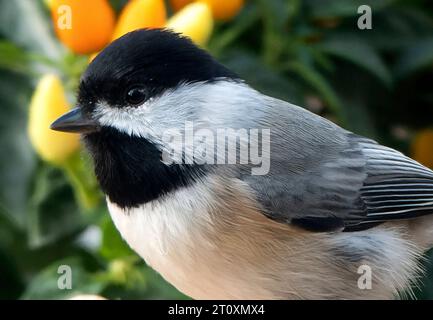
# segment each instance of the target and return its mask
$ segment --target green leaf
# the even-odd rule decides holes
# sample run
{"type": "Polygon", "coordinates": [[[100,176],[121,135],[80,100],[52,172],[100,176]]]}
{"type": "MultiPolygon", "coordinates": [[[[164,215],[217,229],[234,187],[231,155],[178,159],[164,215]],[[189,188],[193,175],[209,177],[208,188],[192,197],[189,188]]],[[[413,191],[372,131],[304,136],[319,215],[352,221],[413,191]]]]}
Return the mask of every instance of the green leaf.
{"type": "Polygon", "coordinates": [[[0,206],[3,212],[8,215],[10,219],[23,228],[25,224],[25,217],[27,210],[29,194],[29,189],[32,176],[36,164],[36,160],[29,141],[27,135],[26,125],[27,121],[27,107],[31,93],[31,87],[28,80],[24,77],[8,72],[4,71],[0,73],[0,104],[1,108],[0,119],[0,148],[2,151],[0,155],[0,206]]]}
{"type": "Polygon", "coordinates": [[[43,270],[36,276],[31,281],[21,298],[26,300],[31,299],[67,299],[80,294],[88,294],[97,295],[102,292],[106,285],[103,281],[100,281],[98,277],[88,272],[83,266],[81,259],[74,257],[72,257],[67,259],[56,262],[43,270]],[[71,280],[72,288],[68,289],[59,288],[58,282],[60,277],[66,273],[59,273],[59,266],[67,266],[71,268],[72,282],[71,280]]]}
{"type": "Polygon", "coordinates": [[[20,0],[0,0],[0,34],[12,41],[19,46],[27,49],[34,53],[37,53],[55,59],[61,55],[62,49],[59,43],[56,39],[53,32],[51,24],[51,20],[45,7],[40,0],[36,1],[20,0]]]}
{"type": "Polygon", "coordinates": [[[264,64],[258,57],[248,52],[241,50],[231,50],[226,52],[221,58],[221,61],[231,69],[235,71],[253,87],[265,94],[291,102],[295,104],[300,104],[302,101],[302,95],[298,86],[294,83],[290,81],[285,77],[264,64]]]}
{"type": "Polygon", "coordinates": [[[175,289],[172,285],[167,282],[156,272],[142,262],[140,262],[134,267],[135,277],[138,278],[135,282],[128,285],[126,291],[124,285],[120,285],[108,280],[109,284],[106,289],[102,293],[103,296],[111,299],[127,299],[140,300],[145,298],[153,300],[158,299],[184,300],[189,298],[175,289]]]}
{"type": "Polygon", "coordinates": [[[285,41],[284,41],[287,36],[284,31],[288,30],[288,24],[291,14],[293,14],[293,8],[284,0],[277,0],[273,1],[263,0],[258,0],[259,9],[262,14],[262,18],[264,27],[263,35],[264,49],[263,56],[266,63],[272,66],[276,66],[280,57],[283,53],[285,41]]]}
{"type": "Polygon", "coordinates": [[[209,45],[209,49],[215,56],[219,56],[224,49],[231,44],[237,39],[258,20],[259,14],[256,6],[250,6],[243,10],[240,15],[229,28],[225,30],[221,33],[213,36],[209,45]]]}
{"type": "Polygon", "coordinates": [[[373,139],[377,139],[377,134],[376,130],[374,126],[374,122],[370,114],[366,108],[366,102],[356,98],[352,97],[343,96],[341,93],[339,96],[343,106],[347,121],[347,128],[356,133],[373,139]]]}
{"type": "Polygon", "coordinates": [[[351,32],[345,36],[357,39],[362,35],[362,41],[366,42],[373,46],[378,50],[389,53],[393,55],[400,50],[404,50],[418,44],[422,40],[431,37],[431,30],[433,30],[433,18],[420,8],[413,8],[409,6],[394,6],[385,11],[374,16],[373,21],[373,29],[366,32],[351,32]]]}
{"type": "Polygon", "coordinates": [[[389,70],[376,50],[368,44],[364,42],[345,38],[336,38],[332,39],[326,40],[317,47],[324,52],[334,56],[351,62],[375,76],[387,86],[391,86],[392,82],[392,78],[389,70]]]}
{"type": "Polygon", "coordinates": [[[90,164],[91,161],[86,153],[77,152],[64,162],[63,168],[75,193],[77,201],[81,207],[83,211],[90,211],[96,208],[101,201],[102,195],[93,172],[92,166],[90,164]]]}
{"type": "Polygon", "coordinates": [[[358,0],[305,0],[305,4],[311,11],[311,15],[315,18],[345,17],[358,15],[357,11],[359,6],[364,5],[368,5],[372,8],[372,12],[376,13],[386,8],[396,0],[376,0],[372,1],[358,0]]]}
{"type": "Polygon", "coordinates": [[[27,226],[30,248],[37,248],[56,241],[71,234],[76,233],[84,229],[85,221],[83,215],[80,214],[80,209],[75,201],[73,191],[71,187],[60,170],[44,164],[42,164],[35,177],[35,179],[31,201],[28,211],[27,221],[27,226]]]}
{"type": "Polygon", "coordinates": [[[264,0],[258,0],[259,6],[263,13],[263,17],[265,20],[265,24],[275,30],[280,32],[284,31],[285,27],[287,27],[288,20],[290,16],[295,10],[296,5],[294,6],[293,2],[297,2],[299,0],[290,1],[293,3],[289,4],[287,0],[276,0],[272,1],[264,0]]]}
{"type": "Polygon", "coordinates": [[[2,69],[10,71],[34,78],[38,78],[41,74],[51,72],[57,73],[56,64],[53,60],[38,54],[31,53],[17,46],[12,42],[5,40],[0,40],[0,69],[2,69]]]}
{"type": "Polygon", "coordinates": [[[340,124],[344,126],[346,121],[344,111],[341,105],[341,103],[337,95],[333,89],[326,80],[321,74],[311,67],[305,64],[297,62],[292,62],[287,65],[288,69],[296,73],[318,92],[324,99],[335,116],[337,116],[340,124]]]}
{"type": "Polygon", "coordinates": [[[0,281],[1,285],[0,292],[0,299],[14,299],[18,298],[20,293],[23,289],[24,283],[23,284],[22,274],[20,274],[18,267],[15,262],[12,256],[12,252],[9,252],[2,247],[2,243],[0,243],[0,281]]]}
{"type": "Polygon", "coordinates": [[[400,56],[396,64],[395,72],[398,77],[401,78],[409,75],[424,68],[433,66],[433,36],[432,38],[422,39],[418,40],[416,44],[406,49],[400,56]]]}
{"type": "Polygon", "coordinates": [[[100,251],[101,255],[107,259],[117,259],[124,258],[136,255],[129,247],[126,243],[121,237],[119,232],[115,227],[107,212],[107,215],[103,222],[101,226],[102,232],[102,243],[100,251]]]}
{"type": "Polygon", "coordinates": [[[158,273],[146,266],[147,283],[148,287],[148,294],[150,298],[157,299],[171,299],[182,300],[191,299],[187,297],[187,296],[180,292],[170,284],[163,279],[158,273]]]}
{"type": "Polygon", "coordinates": [[[0,68],[7,69],[11,71],[25,73],[29,71],[29,59],[27,53],[23,50],[19,48],[12,43],[8,41],[4,41],[0,40],[0,68]]]}

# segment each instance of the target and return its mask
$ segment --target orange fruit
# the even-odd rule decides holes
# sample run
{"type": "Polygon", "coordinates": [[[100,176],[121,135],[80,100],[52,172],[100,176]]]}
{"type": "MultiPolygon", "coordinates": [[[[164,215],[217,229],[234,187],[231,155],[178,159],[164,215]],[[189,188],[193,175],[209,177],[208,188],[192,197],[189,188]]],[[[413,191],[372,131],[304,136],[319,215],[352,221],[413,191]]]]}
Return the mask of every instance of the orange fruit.
{"type": "Polygon", "coordinates": [[[51,0],[49,4],[51,11],[55,32],[62,43],[76,53],[81,54],[89,54],[101,50],[110,40],[114,29],[115,21],[115,14],[107,0],[51,0]]]}
{"type": "Polygon", "coordinates": [[[131,0],[125,6],[121,13],[112,38],[114,40],[129,32],[139,29],[146,28],[160,28],[164,26],[166,22],[166,8],[163,0],[131,0]]]}
{"type": "Polygon", "coordinates": [[[412,144],[412,154],[413,158],[422,164],[428,167],[433,169],[433,129],[425,129],[418,133],[415,138],[412,144]]]}
{"type": "Polygon", "coordinates": [[[187,5],[193,2],[195,0],[170,0],[171,7],[172,7],[174,11],[178,11],[180,10],[187,5]]]}
{"type": "Polygon", "coordinates": [[[211,7],[213,14],[214,18],[218,20],[228,20],[235,17],[242,9],[244,5],[245,0],[198,0],[204,2],[205,2],[211,7]]]}

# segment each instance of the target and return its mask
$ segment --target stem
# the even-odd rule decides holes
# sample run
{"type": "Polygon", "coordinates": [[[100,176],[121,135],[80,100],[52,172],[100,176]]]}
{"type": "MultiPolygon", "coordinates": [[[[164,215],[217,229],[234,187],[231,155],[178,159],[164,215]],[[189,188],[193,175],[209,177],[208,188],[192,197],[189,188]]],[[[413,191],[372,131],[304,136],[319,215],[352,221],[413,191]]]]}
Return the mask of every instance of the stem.
{"type": "Polygon", "coordinates": [[[85,162],[81,156],[80,152],[77,152],[68,159],[65,162],[62,167],[74,190],[77,199],[81,207],[86,211],[93,209],[97,206],[101,199],[101,193],[100,193],[94,176],[85,164],[85,162]]]}

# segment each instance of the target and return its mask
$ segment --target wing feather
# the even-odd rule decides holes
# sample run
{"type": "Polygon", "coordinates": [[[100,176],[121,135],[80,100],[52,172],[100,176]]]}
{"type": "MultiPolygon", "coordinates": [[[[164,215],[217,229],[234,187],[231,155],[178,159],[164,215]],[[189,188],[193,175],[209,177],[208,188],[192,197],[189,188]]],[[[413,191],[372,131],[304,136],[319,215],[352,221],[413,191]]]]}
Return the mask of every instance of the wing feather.
{"type": "Polygon", "coordinates": [[[362,152],[367,160],[366,163],[367,177],[360,191],[360,196],[365,205],[365,218],[359,223],[361,224],[413,218],[433,213],[433,171],[423,166],[414,160],[407,157],[398,151],[382,146],[371,140],[363,139],[360,143],[362,152]]]}
{"type": "Polygon", "coordinates": [[[269,100],[273,103],[269,107],[272,112],[266,113],[268,117],[275,116],[264,123],[273,123],[271,134],[271,162],[269,175],[261,176],[253,176],[241,173],[241,177],[250,187],[266,216],[279,222],[293,224],[312,231],[333,231],[337,230],[356,231],[369,228],[383,222],[401,219],[409,219],[433,213],[433,171],[425,167],[414,160],[395,150],[381,145],[374,141],[351,133],[326,120],[304,110],[275,100],[269,100]]]}

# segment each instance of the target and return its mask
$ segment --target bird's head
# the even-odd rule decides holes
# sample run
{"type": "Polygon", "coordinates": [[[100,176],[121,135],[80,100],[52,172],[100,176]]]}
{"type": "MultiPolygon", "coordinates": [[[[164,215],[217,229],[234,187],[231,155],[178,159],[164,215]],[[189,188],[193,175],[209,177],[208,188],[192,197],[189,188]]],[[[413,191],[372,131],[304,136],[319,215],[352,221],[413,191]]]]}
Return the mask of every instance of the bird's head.
{"type": "Polygon", "coordinates": [[[80,83],[76,108],[53,123],[52,129],[60,131],[79,133],[86,135],[108,130],[131,136],[153,139],[153,134],[161,134],[163,130],[182,122],[200,120],[202,110],[198,110],[200,103],[207,99],[208,90],[202,88],[217,82],[239,81],[238,77],[211,57],[207,52],[196,46],[188,39],[168,30],[156,29],[145,29],[132,32],[115,41],[99,54],[88,67],[81,79],[80,83]]]}
{"type": "MultiPolygon", "coordinates": [[[[237,85],[245,86],[235,74],[220,64],[204,50],[196,46],[188,39],[170,31],[158,29],[148,30],[144,29],[132,32],[113,42],[92,61],[81,78],[77,100],[77,107],[51,124],[53,130],[83,134],[84,141],[95,161],[95,167],[98,178],[104,190],[112,197],[119,198],[112,190],[112,185],[119,185],[121,180],[130,179],[132,184],[139,184],[144,179],[150,179],[149,171],[159,173],[160,177],[154,184],[160,184],[165,173],[169,173],[166,189],[177,182],[184,183],[185,177],[177,177],[178,170],[184,172],[187,167],[165,166],[161,163],[161,154],[166,147],[162,138],[165,132],[173,128],[183,128],[188,120],[198,126],[225,126],[225,120],[234,117],[226,111],[233,105],[226,102],[237,94],[237,85]],[[220,116],[216,117],[212,114],[217,112],[220,116]]],[[[147,191],[153,199],[151,191],[147,191]]]]}

